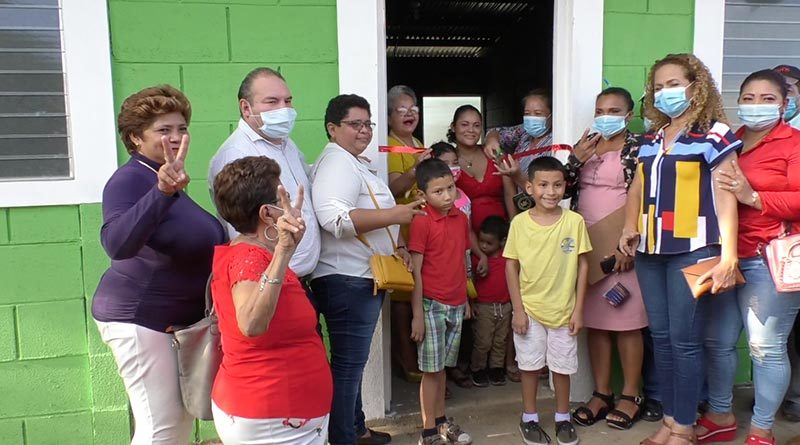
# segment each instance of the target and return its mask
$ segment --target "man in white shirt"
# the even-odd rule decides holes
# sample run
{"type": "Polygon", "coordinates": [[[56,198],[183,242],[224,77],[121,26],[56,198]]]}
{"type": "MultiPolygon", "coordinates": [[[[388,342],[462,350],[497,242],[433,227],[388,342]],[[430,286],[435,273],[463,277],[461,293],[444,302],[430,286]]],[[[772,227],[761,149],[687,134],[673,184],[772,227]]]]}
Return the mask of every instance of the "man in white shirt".
{"type": "MultiPolygon", "coordinates": [[[[265,156],[277,162],[281,169],[280,180],[292,199],[297,196],[299,186],[302,185],[305,190],[302,215],[306,223],[306,231],[290,262],[290,268],[301,278],[313,272],[319,259],[320,249],[320,233],[312,203],[308,172],[309,168],[302,153],[289,137],[295,122],[296,112],[292,105],[292,95],[282,75],[276,71],[265,67],[253,69],[242,81],[238,94],[240,113],[241,117],[237,128],[221,146],[210,162],[208,178],[210,192],[213,198],[213,185],[214,179],[224,166],[237,159],[249,156],[265,156]]],[[[231,225],[219,218],[226,227],[231,239],[238,235],[231,225]]]]}

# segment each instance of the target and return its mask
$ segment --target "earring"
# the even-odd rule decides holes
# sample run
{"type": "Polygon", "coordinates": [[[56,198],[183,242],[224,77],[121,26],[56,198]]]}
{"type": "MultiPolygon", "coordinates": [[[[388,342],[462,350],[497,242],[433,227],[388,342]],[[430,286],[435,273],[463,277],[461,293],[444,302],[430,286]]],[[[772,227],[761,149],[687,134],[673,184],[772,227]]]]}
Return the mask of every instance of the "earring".
{"type": "Polygon", "coordinates": [[[278,240],[278,228],[276,224],[272,224],[272,226],[270,227],[266,227],[263,232],[265,237],[268,241],[274,242],[278,240]],[[268,234],[268,230],[271,228],[275,230],[275,236],[271,238],[268,234]]]}

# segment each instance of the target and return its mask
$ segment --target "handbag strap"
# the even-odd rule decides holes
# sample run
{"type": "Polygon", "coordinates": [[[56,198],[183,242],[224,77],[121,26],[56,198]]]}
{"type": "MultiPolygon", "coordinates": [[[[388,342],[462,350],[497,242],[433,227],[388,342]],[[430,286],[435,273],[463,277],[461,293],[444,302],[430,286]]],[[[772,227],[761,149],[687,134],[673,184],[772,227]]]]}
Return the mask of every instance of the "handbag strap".
{"type": "Polygon", "coordinates": [[[213,277],[213,272],[208,278],[205,289],[205,316],[208,317],[215,313],[213,302],[211,289],[211,285],[213,277]]]}
{"type": "MultiPolygon", "coordinates": [[[[381,209],[374,193],[369,185],[367,180],[362,175],[362,179],[367,188],[368,192],[376,210],[380,210],[381,209]]],[[[388,227],[384,227],[385,230],[392,244],[394,252],[398,247],[395,239],[392,237],[391,232],[388,227]]],[[[366,238],[362,233],[356,236],[365,246],[374,252],[374,250],[366,239],[366,238]]]]}

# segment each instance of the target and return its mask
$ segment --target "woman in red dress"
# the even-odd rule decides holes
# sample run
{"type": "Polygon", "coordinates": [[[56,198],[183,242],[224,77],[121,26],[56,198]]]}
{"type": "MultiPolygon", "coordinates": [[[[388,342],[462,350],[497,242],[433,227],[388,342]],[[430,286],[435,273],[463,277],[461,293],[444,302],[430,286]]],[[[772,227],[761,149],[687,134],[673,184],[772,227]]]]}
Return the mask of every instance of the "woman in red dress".
{"type": "Polygon", "coordinates": [[[448,133],[448,139],[451,143],[455,143],[458,153],[458,161],[464,174],[460,175],[456,185],[463,190],[472,201],[472,216],[471,220],[473,231],[477,234],[482,223],[487,216],[497,215],[507,220],[516,213],[513,200],[516,190],[514,183],[509,177],[500,173],[492,159],[486,157],[482,147],[479,143],[483,130],[482,114],[474,107],[470,105],[463,105],[456,109],[451,127],[448,133]]]}
{"type": "Polygon", "coordinates": [[[325,445],[332,398],[332,378],[324,347],[316,329],[317,316],[298,278],[287,265],[305,231],[302,215],[303,191],[301,187],[293,205],[280,182],[280,167],[271,159],[258,156],[239,159],[225,166],[214,180],[215,202],[220,213],[240,234],[227,245],[217,246],[213,263],[212,294],[218,318],[224,356],[212,389],[212,406],[216,429],[224,445],[241,445],[255,443],[266,445],[325,445]]]}

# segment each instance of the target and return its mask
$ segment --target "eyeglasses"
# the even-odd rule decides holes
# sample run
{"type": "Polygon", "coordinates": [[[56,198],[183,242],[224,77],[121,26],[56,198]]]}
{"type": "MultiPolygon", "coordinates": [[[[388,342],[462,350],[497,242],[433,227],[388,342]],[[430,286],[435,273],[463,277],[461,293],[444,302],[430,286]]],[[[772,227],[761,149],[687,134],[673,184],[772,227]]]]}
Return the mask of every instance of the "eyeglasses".
{"type": "Polygon", "coordinates": [[[415,106],[413,106],[409,108],[403,107],[398,107],[393,110],[397,112],[397,113],[402,115],[411,114],[418,114],[419,112],[419,107],[415,106]]]}
{"type": "Polygon", "coordinates": [[[362,120],[348,121],[343,120],[339,123],[347,125],[355,131],[361,131],[362,128],[365,128],[369,131],[373,131],[376,125],[376,123],[369,121],[360,121],[362,120]]]}

